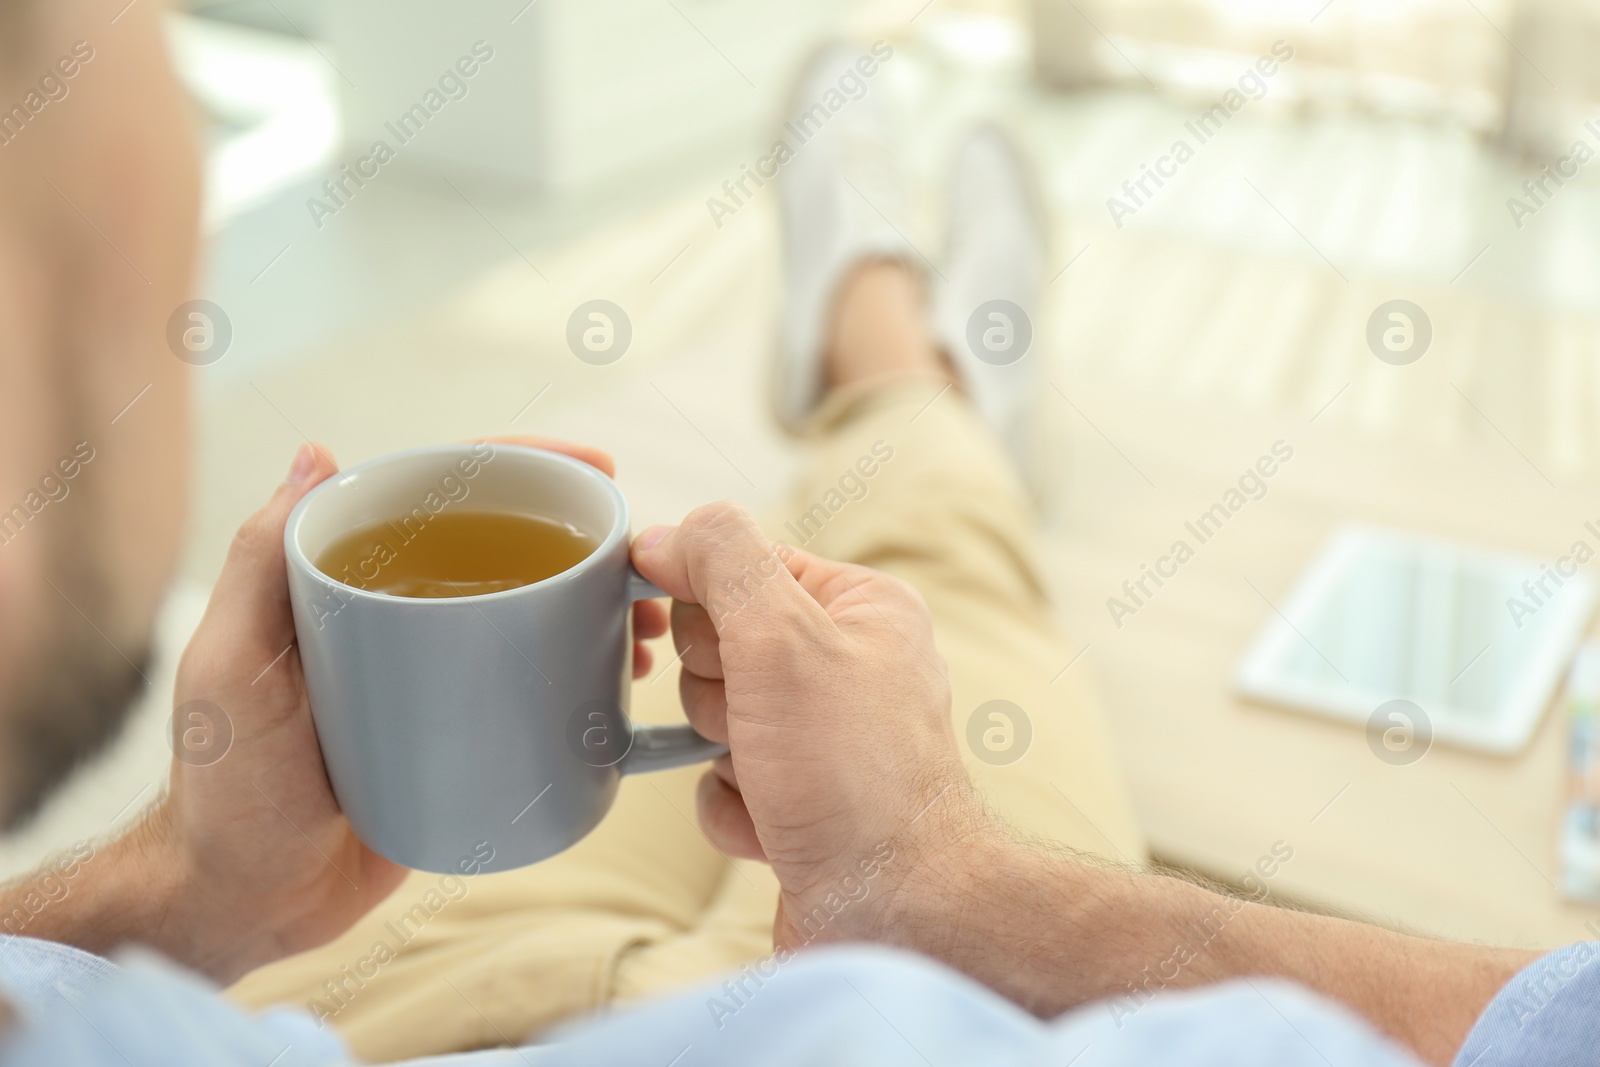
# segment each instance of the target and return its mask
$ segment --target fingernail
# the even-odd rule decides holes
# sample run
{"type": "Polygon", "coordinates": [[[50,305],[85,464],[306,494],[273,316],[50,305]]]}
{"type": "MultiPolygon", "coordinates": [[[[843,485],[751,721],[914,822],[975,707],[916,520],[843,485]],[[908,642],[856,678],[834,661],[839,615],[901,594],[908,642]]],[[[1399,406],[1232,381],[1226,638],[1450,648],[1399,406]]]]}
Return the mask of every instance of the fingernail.
{"type": "Polygon", "coordinates": [[[303,482],[311,473],[316,463],[316,455],[314,447],[307,442],[297,451],[286,480],[286,484],[294,485],[303,482]]]}
{"type": "Polygon", "coordinates": [[[658,544],[671,528],[667,526],[654,526],[641,533],[635,541],[635,548],[641,550],[647,550],[658,544]]]}

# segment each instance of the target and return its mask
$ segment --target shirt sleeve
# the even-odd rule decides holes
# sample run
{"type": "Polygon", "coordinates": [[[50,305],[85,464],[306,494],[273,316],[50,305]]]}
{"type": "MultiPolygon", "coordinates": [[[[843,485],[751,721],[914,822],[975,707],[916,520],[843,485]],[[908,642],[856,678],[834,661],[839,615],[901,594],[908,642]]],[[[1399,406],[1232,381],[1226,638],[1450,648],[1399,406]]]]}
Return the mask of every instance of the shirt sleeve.
{"type": "Polygon", "coordinates": [[[1543,957],[1519,972],[1495,997],[1471,1031],[1456,1060],[1456,1067],[1520,1067],[1529,1063],[1544,1067],[1588,1067],[1595,1063],[1600,1036],[1600,941],[1573,944],[1543,957]]]}
{"type": "Polygon", "coordinates": [[[569,1031],[540,1049],[536,1067],[590,1067],[597,1062],[701,1067],[742,1064],[763,1067],[927,1067],[931,1064],[982,1064],[994,1067],[1120,1067],[1148,1064],[1180,1067],[1419,1067],[1418,1062],[1344,1008],[1289,983],[1247,979],[1184,992],[1160,992],[1133,1006],[1107,1001],[1089,1004],[1046,1024],[991,991],[933,961],[881,948],[852,947],[809,950],[788,960],[770,957],[745,966],[715,986],[612,1014],[569,1031]]]}
{"type": "Polygon", "coordinates": [[[305,1012],[279,1009],[248,1015],[222,999],[211,984],[143,951],[125,950],[115,963],[61,944],[18,936],[0,944],[0,988],[19,1009],[20,1023],[0,1033],[0,1067],[126,1067],[130,1064],[160,1064],[182,1067],[346,1067],[350,1062],[332,1029],[320,1029],[305,1012]]]}
{"type": "Polygon", "coordinates": [[[64,944],[30,937],[6,935],[0,938],[0,987],[8,1001],[26,1015],[47,1020],[69,1007],[68,997],[86,994],[118,971],[117,965],[104,958],[64,944]]]}
{"type": "MultiPolygon", "coordinates": [[[[1259,980],[1233,982],[1186,992],[1158,992],[1135,1004],[1100,1001],[1044,1024],[984,987],[929,960],[879,948],[853,947],[775,956],[750,963],[712,985],[588,1021],[538,1046],[426,1060],[427,1067],[592,1067],[596,1064],[781,1067],[924,1067],[936,1063],[981,1063],[998,1067],[1115,1067],[1158,1063],[1168,1067],[1416,1067],[1416,1062],[1347,1011],[1295,986],[1259,980]]],[[[334,1035],[300,1011],[247,1015],[218,997],[213,986],[145,953],[119,957],[120,966],[45,941],[20,947],[0,984],[39,982],[59,992],[61,1010],[50,1020],[28,1011],[21,1027],[0,1036],[0,1067],[124,1067],[135,1062],[183,1067],[348,1067],[350,1062],[334,1035]],[[74,974],[87,984],[73,991],[65,984],[74,974]]]]}

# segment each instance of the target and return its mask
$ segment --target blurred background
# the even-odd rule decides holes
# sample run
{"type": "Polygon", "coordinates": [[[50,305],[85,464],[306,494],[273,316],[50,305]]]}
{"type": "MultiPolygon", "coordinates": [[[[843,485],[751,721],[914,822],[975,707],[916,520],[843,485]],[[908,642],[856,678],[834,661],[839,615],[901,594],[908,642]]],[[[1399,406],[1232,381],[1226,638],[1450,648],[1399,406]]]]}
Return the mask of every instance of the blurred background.
{"type": "Polygon", "coordinates": [[[1600,512],[1600,163],[1600,5],[1569,0],[622,0],[247,0],[196,3],[170,20],[173,55],[205,126],[209,258],[200,290],[232,323],[228,350],[197,372],[198,450],[189,552],[164,623],[167,693],[154,696],[118,747],[84,772],[0,859],[11,870],[133,808],[163,774],[172,657],[194,624],[236,526],[275,486],[302,438],[327,443],[343,465],[415,444],[493,433],[540,432],[611,449],[639,529],[720,497],[775,508],[799,457],[769,417],[764,384],[781,292],[775,190],[724,188],[768,151],[795,71],[820,42],[841,34],[894,47],[871,90],[889,93],[904,121],[898,153],[913,181],[918,249],[937,263],[943,173],[958,135],[982,117],[1003,120],[1031,151],[1053,218],[1050,281],[1034,344],[1044,362],[1053,505],[1045,517],[1051,580],[1073,633],[1104,698],[1157,857],[1234,882],[1277,840],[1297,849],[1273,888],[1280,897],[1448,936],[1547,946],[1600,933],[1564,878],[1560,832],[1571,789],[1568,715],[1548,714],[1522,750],[1497,756],[1441,745],[1405,766],[1375,758],[1360,726],[1292,714],[1235,695],[1235,666],[1330,532],[1350,518],[1548,560],[1564,554],[1600,512]],[[1296,461],[1138,616],[1118,626],[1106,603],[1278,439],[1294,445],[1296,461]],[[565,332],[574,308],[599,298],[620,306],[634,331],[624,357],[601,367],[573,358],[565,332]],[[1407,366],[1378,359],[1366,332],[1377,307],[1397,298],[1415,303],[1432,326],[1429,349],[1407,366]],[[1293,54],[1200,139],[1192,126],[1283,45],[1293,54]],[[1182,139],[1194,150],[1148,196],[1127,191],[1182,139]],[[428,117],[396,129],[420,102],[428,117]]]}

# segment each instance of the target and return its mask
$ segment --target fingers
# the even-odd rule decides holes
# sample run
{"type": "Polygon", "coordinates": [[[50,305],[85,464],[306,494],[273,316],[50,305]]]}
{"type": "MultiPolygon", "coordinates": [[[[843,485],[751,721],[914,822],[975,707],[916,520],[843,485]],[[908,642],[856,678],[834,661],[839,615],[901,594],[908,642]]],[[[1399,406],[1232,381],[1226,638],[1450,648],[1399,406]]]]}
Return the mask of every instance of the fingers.
{"type": "Polygon", "coordinates": [[[640,572],[674,599],[704,605],[718,631],[755,603],[761,607],[754,615],[816,622],[821,614],[814,600],[806,595],[785,564],[785,557],[794,550],[770,542],[747,512],[737,504],[726,502],[696,508],[678,527],[647,529],[634,543],[633,560],[640,572]]]}
{"type": "Polygon", "coordinates": [[[686,671],[711,679],[720,679],[724,677],[720,654],[720,639],[708,612],[699,605],[674,600],[671,609],[671,625],[675,648],[686,671]]]}
{"type": "Polygon", "coordinates": [[[633,604],[633,619],[634,635],[636,639],[647,640],[659,637],[666,633],[670,622],[667,606],[658,600],[641,600],[633,604]]]}
{"type": "Polygon", "coordinates": [[[637,680],[648,674],[654,661],[654,655],[644,642],[661,636],[666,633],[670,623],[667,607],[658,600],[636,601],[632,607],[634,642],[633,669],[632,677],[637,680]]]}
{"type": "Polygon", "coordinates": [[[751,603],[771,593],[769,606],[827,605],[853,589],[891,586],[890,595],[901,601],[899,583],[868,568],[838,563],[767,539],[747,512],[734,502],[721,502],[697,508],[678,527],[652,527],[635,538],[632,556],[637,569],[676,600],[703,605],[717,629],[751,603]]]}
{"type": "Polygon", "coordinates": [[[322,448],[307,443],[297,452],[286,481],[279,485],[266,505],[245,521],[236,534],[202,622],[202,629],[221,626],[225,631],[224,639],[231,649],[252,654],[240,662],[254,664],[254,656],[264,652],[274,656],[295,637],[289,600],[284,547],[284,531],[290,511],[311,489],[338,471],[333,458],[322,448]]]}
{"type": "Polygon", "coordinates": [[[632,679],[637,680],[648,675],[654,662],[653,653],[647,645],[636,640],[633,644],[632,679]]]}
{"type": "MultiPolygon", "coordinates": [[[[741,794],[714,768],[701,777],[697,790],[697,809],[702,828],[713,845],[728,856],[767,862],[767,858],[741,794]]],[[[717,763],[729,761],[725,755],[717,763]]]]}
{"type": "Polygon", "coordinates": [[[541,449],[566,455],[591,465],[609,476],[615,476],[615,464],[613,458],[603,450],[583,445],[531,435],[502,435],[478,439],[489,443],[541,449]]]}
{"type": "Polygon", "coordinates": [[[727,701],[725,684],[720,680],[707,679],[688,671],[682,671],[679,677],[680,700],[690,725],[703,737],[713,742],[725,744],[729,742],[727,701]]]}
{"type": "Polygon", "coordinates": [[[680,701],[690,723],[702,736],[719,743],[727,743],[727,704],[720,653],[720,639],[706,610],[698,605],[674,601],[672,607],[672,631],[682,667],[679,677],[680,701]]]}

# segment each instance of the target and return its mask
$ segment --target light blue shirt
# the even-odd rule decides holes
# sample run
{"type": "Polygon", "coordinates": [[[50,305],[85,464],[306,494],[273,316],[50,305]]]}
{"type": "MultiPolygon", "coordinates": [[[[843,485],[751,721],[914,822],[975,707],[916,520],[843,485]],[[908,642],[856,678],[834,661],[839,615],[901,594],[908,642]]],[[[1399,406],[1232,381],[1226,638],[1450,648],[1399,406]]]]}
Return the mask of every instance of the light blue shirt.
{"type": "MultiPolygon", "coordinates": [[[[669,1067],[727,1064],[755,1067],[934,1067],[979,1063],[1027,1067],[1347,1067],[1416,1067],[1416,1061],[1348,1011],[1294,985],[1261,979],[1233,981],[1189,992],[1163,992],[1131,1014],[1102,1001],[1043,1023],[979,985],[928,960],[876,947],[814,950],[759,974],[748,968],[725,982],[615,1013],[565,1030],[539,1046],[413,1061],[418,1067],[593,1067],[597,1064],[669,1067]]],[[[210,985],[148,954],[129,954],[115,964],[58,944],[8,936],[0,946],[0,982],[22,1022],[0,1041],[0,1067],[345,1067],[352,1062],[333,1033],[302,1012],[285,1008],[249,1015],[220,998],[210,985]]],[[[1583,943],[1548,955],[1521,972],[1489,1006],[1458,1056],[1457,1067],[1578,1067],[1600,1058],[1600,943],[1583,943]]]]}

